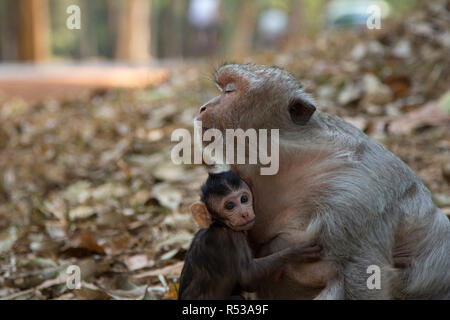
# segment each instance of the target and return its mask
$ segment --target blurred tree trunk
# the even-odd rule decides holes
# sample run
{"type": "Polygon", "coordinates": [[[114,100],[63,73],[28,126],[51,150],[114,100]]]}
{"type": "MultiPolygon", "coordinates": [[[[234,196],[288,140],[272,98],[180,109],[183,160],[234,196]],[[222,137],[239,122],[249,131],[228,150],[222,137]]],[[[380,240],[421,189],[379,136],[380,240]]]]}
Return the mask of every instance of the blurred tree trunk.
{"type": "Polygon", "coordinates": [[[238,11],[238,15],[235,28],[231,42],[230,48],[231,48],[230,54],[232,58],[242,58],[249,54],[252,47],[252,43],[254,30],[255,26],[255,20],[257,12],[257,1],[249,0],[251,1],[246,0],[244,1],[239,1],[238,11]]]}
{"type": "Polygon", "coordinates": [[[20,0],[18,4],[19,44],[19,59],[22,61],[29,61],[38,62],[48,60],[50,56],[50,30],[49,25],[48,2],[47,0],[20,0]]]}
{"type": "MultiPolygon", "coordinates": [[[[161,28],[161,57],[173,57],[177,55],[177,38],[178,32],[176,24],[177,23],[177,19],[175,11],[176,1],[171,0],[167,5],[162,8],[161,17],[161,24],[163,28],[161,28]]],[[[177,1],[180,3],[182,1],[177,1]]]]}
{"type": "Polygon", "coordinates": [[[174,55],[177,57],[182,57],[184,52],[185,42],[187,38],[188,32],[188,15],[189,1],[179,0],[174,0],[175,24],[175,33],[173,38],[174,46],[174,55]]]}
{"type": "Polygon", "coordinates": [[[178,25],[179,31],[180,29],[179,35],[180,43],[179,41],[180,48],[180,52],[181,52],[180,56],[186,56],[187,52],[189,37],[190,28],[188,19],[189,1],[179,1],[180,3],[178,8],[179,12],[179,27],[178,25]]]}
{"type": "Polygon", "coordinates": [[[290,0],[290,11],[288,19],[288,28],[286,38],[286,48],[292,50],[298,48],[300,44],[300,39],[302,34],[304,11],[305,7],[304,6],[304,0],[290,0]]]}
{"type": "Polygon", "coordinates": [[[116,1],[106,1],[106,13],[107,29],[112,31],[109,44],[110,47],[106,56],[111,57],[109,58],[114,58],[116,54],[115,49],[117,46],[117,36],[116,31],[117,33],[120,17],[120,1],[114,0],[116,1]]]}
{"type": "Polygon", "coordinates": [[[17,28],[18,12],[18,7],[17,2],[13,1],[4,1],[1,9],[0,20],[0,60],[17,60],[18,56],[18,32],[17,28]]]}
{"type": "Polygon", "coordinates": [[[161,57],[182,57],[187,40],[188,32],[188,17],[189,1],[185,0],[172,0],[159,11],[158,23],[159,31],[157,32],[159,39],[159,47],[158,52],[161,57]]]}
{"type": "Polygon", "coordinates": [[[85,31],[80,33],[80,55],[82,58],[89,57],[93,57],[98,55],[98,44],[95,38],[95,33],[93,32],[95,27],[94,21],[95,21],[96,8],[92,1],[82,1],[82,9],[83,15],[81,15],[82,21],[82,27],[85,31]]]}
{"type": "Polygon", "coordinates": [[[145,61],[150,59],[150,42],[151,38],[150,27],[150,22],[151,0],[127,0],[124,4],[124,8],[120,11],[118,35],[116,46],[116,59],[136,62],[145,61]]]}

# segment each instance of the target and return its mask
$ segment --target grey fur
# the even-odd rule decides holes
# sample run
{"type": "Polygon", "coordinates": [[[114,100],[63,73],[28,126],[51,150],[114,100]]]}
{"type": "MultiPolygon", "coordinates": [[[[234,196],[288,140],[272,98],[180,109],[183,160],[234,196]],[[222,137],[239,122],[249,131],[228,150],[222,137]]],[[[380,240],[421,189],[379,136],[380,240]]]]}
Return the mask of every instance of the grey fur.
{"type": "MultiPolygon", "coordinates": [[[[337,261],[340,276],[328,286],[317,298],[336,299],[388,299],[392,298],[407,299],[450,299],[450,221],[432,202],[430,193],[409,167],[379,143],[371,139],[358,129],[336,116],[316,111],[307,126],[297,126],[288,122],[287,103],[294,95],[314,103],[311,97],[304,92],[300,83],[289,73],[279,68],[248,65],[226,65],[217,72],[231,72],[250,81],[247,98],[260,114],[268,114],[259,118],[272,119],[265,123],[251,122],[249,114],[242,113],[242,123],[251,123],[254,128],[286,128],[280,131],[280,152],[288,152],[292,158],[299,157],[310,149],[332,151],[331,155],[320,164],[324,169],[319,176],[314,177],[314,183],[323,183],[326,188],[312,200],[315,214],[309,228],[314,230],[327,255],[337,261]],[[398,233],[411,240],[407,245],[413,256],[412,264],[404,270],[393,269],[392,253],[398,233]],[[369,290],[366,285],[368,265],[378,265],[382,272],[381,290],[369,290]],[[262,92],[264,97],[271,96],[270,101],[259,102],[262,92]]],[[[240,168],[242,172],[250,168],[240,168]]],[[[305,185],[311,181],[301,181],[305,185]]]]}
{"type": "Polygon", "coordinates": [[[346,298],[370,299],[375,298],[450,298],[450,221],[432,202],[430,193],[409,167],[379,143],[369,138],[359,130],[337,117],[318,112],[314,120],[316,127],[310,131],[316,143],[328,144],[332,141],[338,148],[335,152],[336,158],[332,162],[338,159],[344,163],[338,175],[334,172],[330,172],[330,178],[325,175],[320,179],[328,180],[329,187],[326,194],[317,197],[318,212],[313,223],[317,223],[320,227],[319,236],[330,254],[337,257],[343,272],[340,286],[344,291],[342,296],[346,298]],[[412,236],[418,242],[408,244],[414,255],[411,266],[403,270],[392,270],[392,250],[395,244],[395,236],[397,232],[412,236]],[[382,281],[381,290],[369,290],[366,285],[367,274],[366,267],[372,264],[380,266],[382,271],[382,281]],[[396,292],[392,292],[392,281],[398,282],[396,292]]]}

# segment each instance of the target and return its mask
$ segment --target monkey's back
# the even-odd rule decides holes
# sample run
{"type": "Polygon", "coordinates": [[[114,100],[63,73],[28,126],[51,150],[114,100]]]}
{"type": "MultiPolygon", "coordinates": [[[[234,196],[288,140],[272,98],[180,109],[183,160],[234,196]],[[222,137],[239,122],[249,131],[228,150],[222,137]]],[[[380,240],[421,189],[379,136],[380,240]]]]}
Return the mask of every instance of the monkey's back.
{"type": "MultiPolygon", "coordinates": [[[[370,225],[370,220],[376,228],[370,228],[358,238],[358,242],[368,248],[374,243],[380,243],[380,234],[388,234],[395,235],[395,242],[390,242],[386,247],[403,244],[407,253],[414,262],[407,267],[396,271],[398,283],[394,284],[393,296],[397,298],[450,298],[450,254],[450,223],[447,217],[436,207],[431,198],[431,193],[410,168],[399,158],[383,146],[337,116],[320,113],[319,117],[331,128],[334,139],[342,139],[338,146],[345,146],[342,159],[348,163],[334,179],[335,184],[329,186],[329,193],[323,201],[331,204],[342,203],[345,211],[354,213],[350,215],[341,215],[341,219],[351,219],[352,223],[344,223],[350,232],[357,234],[364,224],[370,225]],[[365,212],[373,212],[366,216],[365,212]],[[373,216],[378,218],[373,221],[373,216]]],[[[323,220],[325,224],[333,220],[331,216],[323,220]]],[[[334,243],[330,237],[326,242],[334,243]]],[[[340,253],[348,248],[340,248],[340,253]]],[[[334,211],[339,210],[334,206],[334,211]]],[[[351,255],[350,251],[346,254],[351,255]]]]}

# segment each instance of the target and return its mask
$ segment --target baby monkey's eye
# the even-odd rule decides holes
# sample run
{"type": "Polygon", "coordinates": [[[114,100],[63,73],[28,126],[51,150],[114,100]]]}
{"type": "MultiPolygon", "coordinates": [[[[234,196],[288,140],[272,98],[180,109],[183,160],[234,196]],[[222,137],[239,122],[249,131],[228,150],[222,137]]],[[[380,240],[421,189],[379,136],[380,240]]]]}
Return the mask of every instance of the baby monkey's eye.
{"type": "Polygon", "coordinates": [[[241,196],[241,200],[240,198],[241,203],[245,203],[248,202],[248,196],[246,195],[241,196]]]}
{"type": "Polygon", "coordinates": [[[232,210],[235,206],[236,205],[232,202],[228,202],[225,204],[225,208],[228,210],[232,210]]]}

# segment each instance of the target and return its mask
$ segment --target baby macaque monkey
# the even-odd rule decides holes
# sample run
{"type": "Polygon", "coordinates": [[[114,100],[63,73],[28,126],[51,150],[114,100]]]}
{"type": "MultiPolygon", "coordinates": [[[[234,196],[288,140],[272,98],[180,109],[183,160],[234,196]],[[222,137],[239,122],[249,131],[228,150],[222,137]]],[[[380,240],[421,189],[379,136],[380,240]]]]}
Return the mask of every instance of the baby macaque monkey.
{"type": "Polygon", "coordinates": [[[319,259],[321,250],[319,246],[311,242],[305,242],[285,249],[265,257],[254,259],[250,248],[248,244],[246,231],[251,229],[255,222],[252,193],[248,185],[233,171],[227,171],[210,175],[201,189],[201,200],[191,206],[193,217],[202,228],[197,232],[187,253],[180,280],[179,295],[179,300],[192,299],[229,299],[240,296],[241,291],[254,292],[260,281],[266,277],[275,276],[288,261],[313,261],[319,259]]]}

